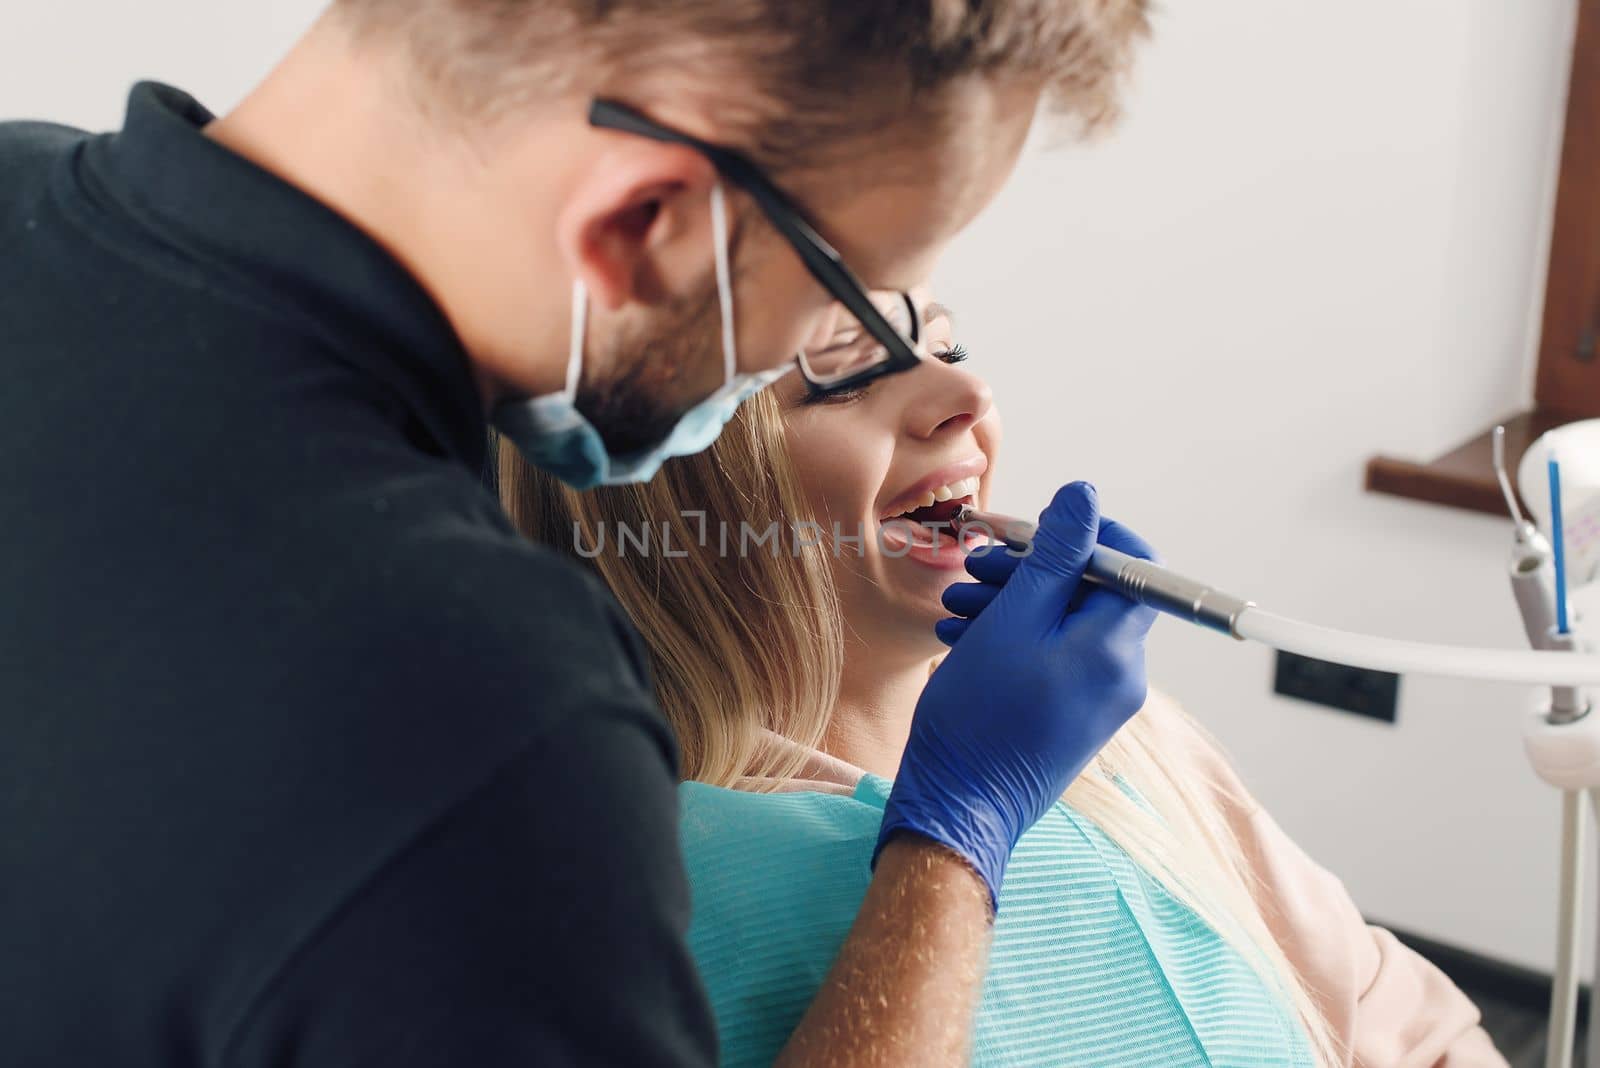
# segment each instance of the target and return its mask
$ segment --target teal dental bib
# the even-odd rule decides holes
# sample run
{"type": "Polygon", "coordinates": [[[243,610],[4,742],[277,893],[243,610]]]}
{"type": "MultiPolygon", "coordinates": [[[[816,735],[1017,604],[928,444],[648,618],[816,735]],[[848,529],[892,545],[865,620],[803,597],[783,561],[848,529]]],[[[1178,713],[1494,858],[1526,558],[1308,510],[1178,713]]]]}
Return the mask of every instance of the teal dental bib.
{"type": "MultiPolygon", "coordinates": [[[[1005,874],[991,957],[974,1036],[972,1064],[979,1066],[1133,1066],[1239,1068],[1311,1068],[1315,1058],[1286,996],[1264,983],[1243,957],[1083,816],[1059,802],[1020,842],[1005,874]]],[[[810,793],[756,794],[691,783],[680,786],[681,834],[693,905],[690,942],[715,1008],[724,1066],[769,1065],[817,992],[857,912],[870,878],[869,865],[890,783],[868,774],[851,796],[810,793]]]]}

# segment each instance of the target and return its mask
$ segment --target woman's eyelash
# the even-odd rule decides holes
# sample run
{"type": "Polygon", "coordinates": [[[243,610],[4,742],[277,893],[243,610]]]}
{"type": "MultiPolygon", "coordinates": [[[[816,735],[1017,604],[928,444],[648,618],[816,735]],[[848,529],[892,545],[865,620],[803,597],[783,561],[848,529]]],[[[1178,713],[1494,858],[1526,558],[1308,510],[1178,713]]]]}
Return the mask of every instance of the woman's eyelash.
{"type": "Polygon", "coordinates": [[[946,349],[934,352],[931,354],[948,364],[953,364],[962,362],[969,358],[970,352],[962,345],[956,344],[946,349]]]}
{"type": "Polygon", "coordinates": [[[811,393],[806,396],[802,403],[809,405],[814,404],[839,404],[857,400],[867,392],[869,385],[842,391],[824,394],[811,393]]]}

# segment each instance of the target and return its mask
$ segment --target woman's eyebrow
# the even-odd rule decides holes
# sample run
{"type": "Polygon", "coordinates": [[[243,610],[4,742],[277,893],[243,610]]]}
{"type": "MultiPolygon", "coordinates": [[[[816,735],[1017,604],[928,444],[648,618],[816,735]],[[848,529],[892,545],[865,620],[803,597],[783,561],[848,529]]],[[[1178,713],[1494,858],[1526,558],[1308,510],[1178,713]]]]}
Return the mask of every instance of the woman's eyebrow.
{"type": "Polygon", "coordinates": [[[950,310],[945,306],[937,302],[928,302],[923,311],[922,318],[924,326],[942,317],[954,324],[954,317],[950,310]]]}

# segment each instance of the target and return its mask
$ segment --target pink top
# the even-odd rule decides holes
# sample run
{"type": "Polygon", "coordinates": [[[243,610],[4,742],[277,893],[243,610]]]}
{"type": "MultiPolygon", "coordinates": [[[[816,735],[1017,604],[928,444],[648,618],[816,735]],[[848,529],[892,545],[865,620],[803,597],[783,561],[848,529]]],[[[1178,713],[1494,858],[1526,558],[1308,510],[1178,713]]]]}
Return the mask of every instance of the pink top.
{"type": "MultiPolygon", "coordinates": [[[[1154,691],[1141,716],[1156,721],[1165,757],[1193,761],[1199,774],[1213,786],[1215,799],[1240,842],[1254,878],[1253,894],[1278,944],[1318,1000],[1347,1059],[1342,1064],[1364,1068],[1473,1068],[1508,1065],[1479,1024],[1480,1012],[1443,973],[1384,929],[1366,923],[1340,880],[1309,858],[1251,796],[1224,755],[1180,716],[1169,698],[1154,691]]],[[[779,783],[750,779],[742,786],[852,794],[864,770],[814,749],[797,777],[779,783]]],[[[795,744],[774,734],[768,744],[792,749],[795,744]]]]}

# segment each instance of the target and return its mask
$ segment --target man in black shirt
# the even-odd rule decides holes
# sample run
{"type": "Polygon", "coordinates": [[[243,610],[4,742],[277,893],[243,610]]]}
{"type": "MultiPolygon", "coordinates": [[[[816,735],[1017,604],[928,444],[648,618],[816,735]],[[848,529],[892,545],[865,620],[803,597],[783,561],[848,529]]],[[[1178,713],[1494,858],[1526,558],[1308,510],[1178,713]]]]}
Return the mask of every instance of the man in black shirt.
{"type": "MultiPolygon", "coordinates": [[[[764,0],[718,4],[341,0],[240,109],[219,120],[182,92],[148,82],[133,88],[123,131],[102,137],[37,122],[0,125],[0,599],[0,1063],[34,1066],[712,1065],[713,1023],[684,942],[688,903],[675,841],[675,745],[653,705],[640,641],[607,594],[581,573],[519,540],[481,483],[488,415],[508,411],[521,443],[579,483],[645,455],[729,377],[781,367],[800,349],[818,390],[915,365],[914,338],[880,337],[884,352],[830,370],[813,344],[853,314],[878,335],[813,226],[874,290],[909,289],[1009,171],[1042,90],[1093,119],[1140,23],[1139,3],[1015,1],[984,8],[764,0]],[[519,405],[564,393],[573,335],[584,433],[558,441],[519,405]],[[736,345],[720,347],[717,308],[737,300],[736,345]],[[587,293],[587,328],[568,325],[572,282],[587,293]],[[708,203],[727,195],[733,233],[719,237],[708,203]],[[717,240],[731,253],[732,279],[712,280],[717,240]]],[[[862,920],[785,1056],[795,1063],[934,1063],[963,1056],[1000,864],[1029,819],[1133,709],[1107,698],[1108,725],[1069,739],[997,719],[994,754],[928,761],[884,845],[862,920]]],[[[1121,652],[1035,643],[1012,614],[1014,630],[951,666],[945,691],[986,671],[1036,687],[1080,675],[1061,651],[1113,667],[1119,700],[1142,688],[1139,615],[1121,652]]]]}

